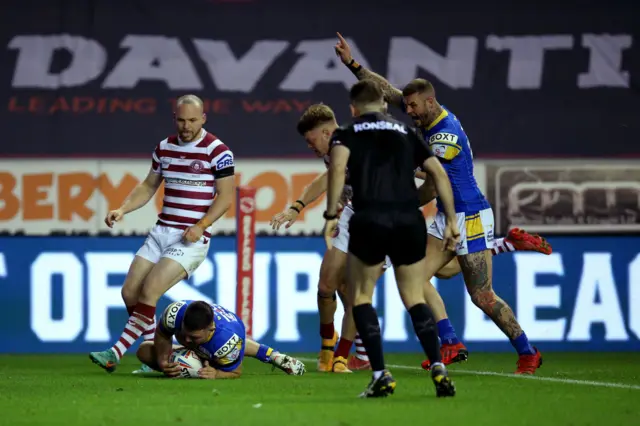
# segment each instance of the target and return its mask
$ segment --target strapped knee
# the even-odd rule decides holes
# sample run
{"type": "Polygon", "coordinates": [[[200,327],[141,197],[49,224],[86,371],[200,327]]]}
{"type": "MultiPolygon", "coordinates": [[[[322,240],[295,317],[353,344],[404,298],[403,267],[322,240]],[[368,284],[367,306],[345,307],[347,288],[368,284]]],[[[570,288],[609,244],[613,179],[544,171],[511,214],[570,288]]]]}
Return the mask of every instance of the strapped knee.
{"type": "Polygon", "coordinates": [[[318,301],[319,300],[325,300],[329,299],[332,301],[336,301],[337,298],[335,290],[332,295],[329,295],[319,290],[317,294],[318,301]]]}

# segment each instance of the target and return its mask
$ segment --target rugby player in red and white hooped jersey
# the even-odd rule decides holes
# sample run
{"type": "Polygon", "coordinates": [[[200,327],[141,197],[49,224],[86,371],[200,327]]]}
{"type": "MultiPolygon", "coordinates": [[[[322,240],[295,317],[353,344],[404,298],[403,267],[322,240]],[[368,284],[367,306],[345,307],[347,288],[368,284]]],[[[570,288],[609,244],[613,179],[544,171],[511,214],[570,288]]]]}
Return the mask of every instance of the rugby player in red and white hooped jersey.
{"type": "MultiPolygon", "coordinates": [[[[232,151],[218,138],[202,128],[206,120],[201,99],[193,95],[186,95],[179,98],[176,103],[175,119],[177,134],[169,137],[158,144],[152,156],[151,168],[145,180],[134,189],[121,207],[108,213],[104,223],[111,227],[129,213],[141,208],[151,200],[163,181],[165,185],[162,211],[143,245],[137,253],[130,267],[122,289],[122,296],[130,316],[122,334],[112,347],[104,351],[90,353],[91,360],[109,372],[113,372],[126,351],[144,334],[147,341],[153,339],[155,328],[155,316],[156,304],[163,294],[180,281],[192,275],[206,257],[210,242],[212,225],[227,212],[232,203],[234,191],[234,157],[232,151]]],[[[158,361],[158,365],[167,373],[178,367],[164,359],[158,361]]]]}

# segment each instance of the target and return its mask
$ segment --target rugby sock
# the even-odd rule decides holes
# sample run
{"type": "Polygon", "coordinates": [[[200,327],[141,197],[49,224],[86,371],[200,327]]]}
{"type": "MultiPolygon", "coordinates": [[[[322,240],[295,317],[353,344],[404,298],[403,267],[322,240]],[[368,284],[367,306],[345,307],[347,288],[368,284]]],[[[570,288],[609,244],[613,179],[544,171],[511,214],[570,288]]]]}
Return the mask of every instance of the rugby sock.
{"type": "Polygon", "coordinates": [[[155,336],[156,327],[156,323],[155,316],[154,316],[152,324],[148,325],[143,333],[143,337],[144,341],[153,341],[155,336]]]}
{"type": "Polygon", "coordinates": [[[440,363],[442,362],[440,350],[440,344],[437,333],[437,329],[433,315],[431,311],[426,303],[420,303],[415,305],[408,310],[414,327],[415,332],[431,364],[440,363]]]}
{"type": "Polygon", "coordinates": [[[126,351],[134,344],[137,339],[141,337],[147,327],[154,323],[155,319],[155,313],[156,307],[148,305],[142,303],[138,303],[135,308],[133,313],[130,317],[118,341],[111,348],[119,361],[126,351]]]}
{"type": "Polygon", "coordinates": [[[385,369],[381,334],[377,313],[374,307],[370,304],[363,304],[352,307],[356,327],[366,349],[366,352],[370,360],[371,366],[374,372],[382,371],[385,369]]]}
{"type": "MultiPolygon", "coordinates": [[[[144,341],[153,341],[155,336],[156,325],[155,316],[154,316],[152,324],[146,327],[144,332],[143,333],[143,337],[144,341]]],[[[135,309],[135,305],[127,305],[126,308],[129,315],[129,316],[133,315],[135,309]]]]}
{"type": "Polygon", "coordinates": [[[492,249],[492,254],[495,255],[502,253],[516,251],[516,248],[509,242],[504,239],[506,238],[499,238],[501,239],[496,239],[494,242],[494,246],[492,249]]]}
{"type": "MultiPolygon", "coordinates": [[[[331,340],[334,336],[335,332],[333,320],[333,316],[335,312],[336,306],[336,295],[334,292],[333,296],[328,296],[321,295],[318,291],[317,298],[318,307],[321,312],[320,334],[323,339],[331,340]],[[330,308],[332,312],[329,317],[332,321],[327,323],[322,324],[322,317],[323,319],[322,311],[327,310],[325,309],[330,308]]],[[[327,316],[325,312],[325,317],[327,316]]]]}
{"type": "Polygon", "coordinates": [[[320,333],[321,337],[325,340],[329,340],[333,339],[335,332],[334,324],[332,321],[331,323],[325,324],[320,324],[320,333]]]}
{"type": "Polygon", "coordinates": [[[520,336],[515,339],[511,341],[512,346],[514,347],[519,355],[533,355],[536,353],[535,349],[531,346],[525,333],[523,332],[520,336]]]}
{"type": "Polygon", "coordinates": [[[355,347],[356,351],[355,356],[359,359],[368,363],[369,359],[367,355],[366,350],[360,337],[359,334],[356,334],[355,341],[355,347]]]}
{"type": "Polygon", "coordinates": [[[266,363],[270,363],[271,361],[271,357],[270,357],[274,350],[266,345],[260,344],[256,357],[259,360],[266,363]]]}
{"type": "Polygon", "coordinates": [[[437,322],[438,334],[443,344],[449,344],[454,345],[460,343],[460,342],[450,321],[448,318],[446,318],[437,322]]]}
{"type": "Polygon", "coordinates": [[[339,357],[348,358],[349,353],[351,348],[353,344],[353,341],[342,338],[341,338],[334,353],[334,357],[339,357]]]}

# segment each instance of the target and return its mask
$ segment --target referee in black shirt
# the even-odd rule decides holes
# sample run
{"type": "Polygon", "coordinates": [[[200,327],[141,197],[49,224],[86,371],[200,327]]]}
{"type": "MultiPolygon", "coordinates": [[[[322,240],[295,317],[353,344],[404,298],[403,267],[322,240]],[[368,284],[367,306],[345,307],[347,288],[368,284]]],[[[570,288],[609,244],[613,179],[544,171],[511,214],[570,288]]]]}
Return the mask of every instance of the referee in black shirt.
{"type": "Polygon", "coordinates": [[[353,192],[352,202],[355,213],[350,221],[348,281],[351,292],[354,319],[370,360],[374,377],[360,397],[381,397],[393,393],[396,383],[384,364],[381,335],[377,314],[372,305],[373,291],[386,255],[391,258],[400,295],[411,317],[415,331],[432,366],[431,370],[437,396],[454,396],[455,388],[441,359],[438,333],[432,313],[425,301],[423,287],[428,278],[425,263],[427,231],[414,178],[414,170],[420,166],[432,177],[447,215],[447,226],[443,240],[446,249],[452,250],[459,239],[459,234],[451,185],[445,170],[415,130],[385,114],[386,106],[381,88],[373,80],[361,80],[350,89],[351,111],[355,118],[351,124],[338,128],[333,134],[330,147],[330,159],[325,232],[330,234],[337,224],[337,210],[347,171],[353,192]]]}

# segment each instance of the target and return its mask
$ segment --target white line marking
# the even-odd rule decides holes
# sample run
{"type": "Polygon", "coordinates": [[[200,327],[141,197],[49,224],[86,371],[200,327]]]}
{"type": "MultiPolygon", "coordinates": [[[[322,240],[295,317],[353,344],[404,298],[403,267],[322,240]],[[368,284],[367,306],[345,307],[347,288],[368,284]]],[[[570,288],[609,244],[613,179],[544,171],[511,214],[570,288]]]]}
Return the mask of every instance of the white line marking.
{"type": "Polygon", "coordinates": [[[0,253],[0,277],[7,277],[8,275],[5,259],[4,254],[2,253],[0,253]]]}
{"type": "MultiPolygon", "coordinates": [[[[504,377],[518,379],[549,382],[587,386],[614,388],[623,389],[640,390],[640,385],[634,385],[621,383],[592,381],[587,380],[567,379],[530,375],[519,375],[496,372],[456,369],[451,369],[452,375],[461,374],[504,377]]],[[[402,365],[388,364],[388,367],[397,369],[416,370],[422,371],[423,369],[419,367],[402,365]]],[[[307,362],[316,362],[316,359],[306,358],[298,358],[302,361],[307,362]]]]}

